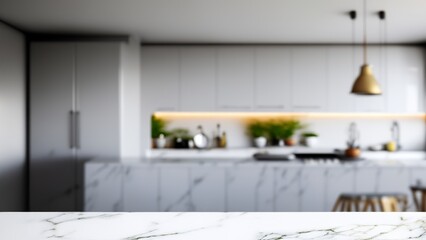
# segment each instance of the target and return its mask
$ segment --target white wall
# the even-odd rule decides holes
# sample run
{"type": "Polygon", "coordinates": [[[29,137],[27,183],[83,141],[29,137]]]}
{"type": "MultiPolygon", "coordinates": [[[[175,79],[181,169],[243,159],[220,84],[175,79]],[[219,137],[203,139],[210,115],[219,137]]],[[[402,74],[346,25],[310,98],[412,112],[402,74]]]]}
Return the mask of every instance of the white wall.
{"type": "Polygon", "coordinates": [[[0,211],[20,211],[24,210],[25,182],[25,84],[25,40],[22,34],[0,23],[0,197],[0,211]]]}

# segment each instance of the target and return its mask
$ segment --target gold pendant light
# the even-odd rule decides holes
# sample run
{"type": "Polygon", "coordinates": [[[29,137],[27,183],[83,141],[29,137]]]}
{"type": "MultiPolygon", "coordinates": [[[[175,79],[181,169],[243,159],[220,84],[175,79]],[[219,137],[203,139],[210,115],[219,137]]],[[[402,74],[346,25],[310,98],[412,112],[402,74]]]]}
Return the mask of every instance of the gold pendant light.
{"type": "Polygon", "coordinates": [[[364,0],[364,36],[363,47],[364,59],[364,63],[361,67],[361,71],[360,74],[355,81],[353,85],[351,93],[359,95],[381,95],[382,93],[379,85],[373,74],[371,66],[367,62],[367,37],[366,30],[367,32],[366,25],[366,0],[364,0]]]}

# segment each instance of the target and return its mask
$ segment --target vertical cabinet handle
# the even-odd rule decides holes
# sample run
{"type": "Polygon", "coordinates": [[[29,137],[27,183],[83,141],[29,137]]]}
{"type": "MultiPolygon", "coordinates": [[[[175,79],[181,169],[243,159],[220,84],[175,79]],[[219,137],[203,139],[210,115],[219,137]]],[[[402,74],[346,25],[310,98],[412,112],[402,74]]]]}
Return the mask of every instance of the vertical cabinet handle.
{"type": "Polygon", "coordinates": [[[81,112],[77,111],[75,113],[75,147],[78,149],[80,149],[81,145],[80,147],[80,113],[81,112]]]}
{"type": "Polygon", "coordinates": [[[69,111],[69,146],[72,150],[75,146],[75,126],[74,111],[70,110],[72,111],[69,111]]]}

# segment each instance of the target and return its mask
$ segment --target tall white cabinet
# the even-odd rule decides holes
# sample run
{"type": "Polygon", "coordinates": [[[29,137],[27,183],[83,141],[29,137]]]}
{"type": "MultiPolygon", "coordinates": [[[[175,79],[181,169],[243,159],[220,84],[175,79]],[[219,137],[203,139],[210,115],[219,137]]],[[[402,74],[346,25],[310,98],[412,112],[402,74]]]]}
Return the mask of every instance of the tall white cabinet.
{"type": "Polygon", "coordinates": [[[120,50],[122,45],[118,42],[36,42],[31,44],[30,117],[30,209],[34,211],[73,211],[81,209],[81,196],[80,192],[82,179],[81,163],[87,159],[105,157],[118,157],[120,152],[119,113],[120,50]]]}

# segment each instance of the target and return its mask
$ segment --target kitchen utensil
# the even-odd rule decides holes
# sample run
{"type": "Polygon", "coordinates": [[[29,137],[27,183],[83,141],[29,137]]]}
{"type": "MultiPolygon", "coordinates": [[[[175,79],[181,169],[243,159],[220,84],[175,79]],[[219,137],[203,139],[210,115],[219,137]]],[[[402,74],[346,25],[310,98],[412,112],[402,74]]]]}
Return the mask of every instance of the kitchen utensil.
{"type": "Polygon", "coordinates": [[[198,133],[193,137],[193,141],[196,148],[200,149],[204,149],[208,147],[209,141],[208,137],[207,136],[203,131],[202,126],[198,126],[198,133]]]}

